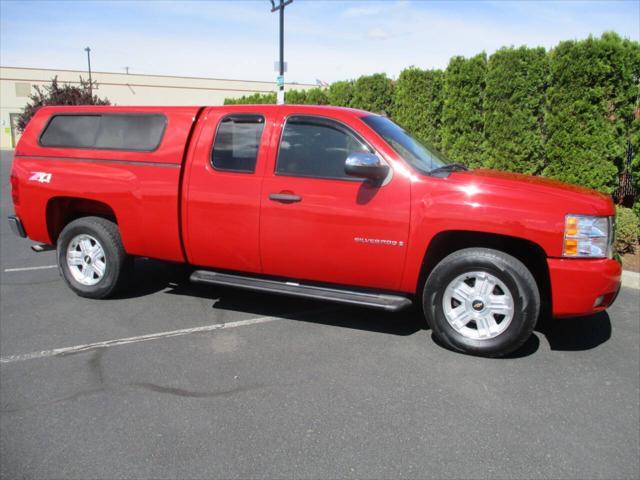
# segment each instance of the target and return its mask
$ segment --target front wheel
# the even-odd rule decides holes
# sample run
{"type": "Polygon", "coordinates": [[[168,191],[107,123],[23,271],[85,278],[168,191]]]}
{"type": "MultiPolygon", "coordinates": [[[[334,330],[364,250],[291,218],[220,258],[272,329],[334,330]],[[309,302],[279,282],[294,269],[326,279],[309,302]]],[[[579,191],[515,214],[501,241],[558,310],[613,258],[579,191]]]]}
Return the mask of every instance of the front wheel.
{"type": "Polygon", "coordinates": [[[470,248],[457,251],[444,258],[429,275],[423,291],[423,308],[436,339],[449,348],[457,351],[490,357],[503,356],[519,348],[530,336],[537,322],[540,310],[540,295],[534,277],[524,264],[517,259],[500,251],[483,248],[470,248]]]}
{"type": "Polygon", "coordinates": [[[122,286],[129,276],[131,265],[131,261],[124,249],[117,225],[109,220],[99,217],[83,217],[69,223],[60,234],[57,244],[57,254],[59,270],[68,286],[79,296],[91,298],[106,298],[114,293],[122,286]]]}

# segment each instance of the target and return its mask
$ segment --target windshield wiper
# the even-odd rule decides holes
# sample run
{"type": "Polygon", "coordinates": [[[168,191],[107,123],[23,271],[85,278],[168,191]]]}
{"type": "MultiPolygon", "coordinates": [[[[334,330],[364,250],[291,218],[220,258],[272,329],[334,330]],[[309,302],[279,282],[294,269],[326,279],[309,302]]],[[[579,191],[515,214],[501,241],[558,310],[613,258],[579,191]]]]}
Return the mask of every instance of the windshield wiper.
{"type": "Polygon", "coordinates": [[[437,168],[433,169],[429,171],[429,175],[439,176],[440,175],[458,171],[466,171],[470,170],[462,163],[450,163],[437,168]]]}

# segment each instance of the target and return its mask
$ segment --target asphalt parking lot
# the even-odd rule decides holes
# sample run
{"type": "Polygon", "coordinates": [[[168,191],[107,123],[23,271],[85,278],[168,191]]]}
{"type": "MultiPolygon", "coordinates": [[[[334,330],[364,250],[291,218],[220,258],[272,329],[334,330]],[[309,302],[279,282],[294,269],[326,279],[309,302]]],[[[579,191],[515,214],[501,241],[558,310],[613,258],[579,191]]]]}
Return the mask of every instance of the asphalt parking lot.
{"type": "Polygon", "coordinates": [[[12,236],[5,218],[12,210],[7,179],[12,155],[4,150],[1,157],[0,286],[0,477],[5,478],[354,478],[638,478],[640,474],[640,291],[624,287],[611,311],[593,317],[543,322],[522,349],[508,359],[490,360],[454,354],[435,344],[416,311],[395,314],[188,284],[180,267],[139,259],[133,288],[118,299],[99,301],[81,299],[67,289],[53,267],[54,252],[32,253],[29,242],[12,236]]]}

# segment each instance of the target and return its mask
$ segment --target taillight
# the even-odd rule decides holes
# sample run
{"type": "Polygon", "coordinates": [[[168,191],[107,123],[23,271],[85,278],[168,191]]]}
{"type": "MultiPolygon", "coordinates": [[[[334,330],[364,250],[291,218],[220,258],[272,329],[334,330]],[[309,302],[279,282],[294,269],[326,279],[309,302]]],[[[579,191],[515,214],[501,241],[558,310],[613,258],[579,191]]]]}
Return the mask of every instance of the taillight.
{"type": "Polygon", "coordinates": [[[13,174],[11,174],[10,179],[12,200],[14,205],[15,206],[19,205],[19,197],[20,199],[19,190],[19,180],[17,176],[13,174]]]}

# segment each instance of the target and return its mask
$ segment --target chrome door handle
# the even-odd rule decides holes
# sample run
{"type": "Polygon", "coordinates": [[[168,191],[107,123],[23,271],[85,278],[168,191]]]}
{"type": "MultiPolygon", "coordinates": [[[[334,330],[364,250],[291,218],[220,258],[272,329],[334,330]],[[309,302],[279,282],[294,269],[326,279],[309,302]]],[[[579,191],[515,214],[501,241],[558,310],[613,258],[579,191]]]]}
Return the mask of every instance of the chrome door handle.
{"type": "Polygon", "coordinates": [[[282,203],[294,203],[299,202],[303,199],[301,196],[293,194],[279,193],[272,193],[268,195],[270,200],[282,203]]]}

